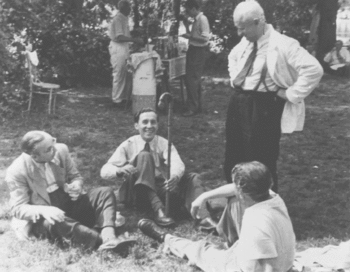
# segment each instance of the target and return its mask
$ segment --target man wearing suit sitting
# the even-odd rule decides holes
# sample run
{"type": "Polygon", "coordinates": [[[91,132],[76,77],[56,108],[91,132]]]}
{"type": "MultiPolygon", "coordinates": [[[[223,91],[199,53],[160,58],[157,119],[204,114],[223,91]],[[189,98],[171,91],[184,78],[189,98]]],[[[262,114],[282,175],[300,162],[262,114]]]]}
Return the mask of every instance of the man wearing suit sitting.
{"type": "Polygon", "coordinates": [[[117,237],[115,233],[116,200],[113,191],[108,187],[92,189],[87,194],[83,189],[83,179],[70,157],[68,147],[64,144],[56,143],[56,139],[44,131],[30,131],[22,137],[21,146],[22,153],[8,168],[5,178],[10,190],[10,206],[13,217],[12,225],[19,239],[27,239],[32,236],[60,242],[64,238],[70,240],[73,245],[80,245],[87,249],[111,249],[117,252],[136,241],[127,239],[121,235],[117,237]]]}

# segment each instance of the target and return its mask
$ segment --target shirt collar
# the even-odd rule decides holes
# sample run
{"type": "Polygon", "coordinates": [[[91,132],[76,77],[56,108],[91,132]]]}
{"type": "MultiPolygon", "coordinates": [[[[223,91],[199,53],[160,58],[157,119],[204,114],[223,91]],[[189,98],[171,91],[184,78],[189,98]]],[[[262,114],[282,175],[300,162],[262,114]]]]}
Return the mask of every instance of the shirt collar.
{"type": "Polygon", "coordinates": [[[257,43],[258,49],[266,43],[267,43],[270,37],[272,30],[272,26],[268,24],[267,25],[267,29],[265,33],[257,40],[257,43]]]}
{"type": "MultiPolygon", "coordinates": [[[[151,151],[154,151],[155,149],[155,143],[157,136],[156,134],[155,136],[149,143],[151,151]]],[[[146,143],[146,140],[145,142],[139,134],[140,142],[140,144],[142,148],[141,150],[143,149],[146,143]]]]}
{"type": "Polygon", "coordinates": [[[118,12],[124,19],[128,19],[128,16],[125,16],[122,12],[118,11],[118,12]]]}
{"type": "MultiPolygon", "coordinates": [[[[48,161],[58,166],[60,165],[60,163],[59,159],[57,155],[57,150],[56,153],[54,157],[51,161],[48,161]]],[[[29,154],[28,157],[29,155],[31,159],[34,164],[35,165],[39,168],[41,168],[46,164],[44,163],[39,163],[34,160],[29,154]]]]}
{"type": "Polygon", "coordinates": [[[199,18],[203,13],[204,12],[199,12],[195,18],[195,20],[198,20],[199,18]]]}

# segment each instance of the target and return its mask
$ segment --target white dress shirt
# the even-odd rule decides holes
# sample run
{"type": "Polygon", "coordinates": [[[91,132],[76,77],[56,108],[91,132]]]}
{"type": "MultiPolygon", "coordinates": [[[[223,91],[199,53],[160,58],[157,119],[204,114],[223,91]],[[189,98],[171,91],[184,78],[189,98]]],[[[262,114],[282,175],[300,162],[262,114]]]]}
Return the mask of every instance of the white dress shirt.
{"type": "MultiPolygon", "coordinates": [[[[112,179],[116,177],[116,172],[124,166],[128,164],[133,164],[138,154],[143,150],[145,146],[145,142],[140,135],[136,135],[131,137],[125,141],[119,146],[111,157],[106,164],[102,167],[101,172],[101,177],[105,179],[112,179]]],[[[166,179],[167,170],[168,144],[168,140],[160,136],[156,135],[153,140],[149,143],[151,151],[155,164],[155,175],[156,177],[160,176],[166,179]]],[[[171,177],[178,177],[179,179],[183,176],[185,169],[184,163],[182,161],[175,147],[172,144],[171,153],[171,177]]]]}

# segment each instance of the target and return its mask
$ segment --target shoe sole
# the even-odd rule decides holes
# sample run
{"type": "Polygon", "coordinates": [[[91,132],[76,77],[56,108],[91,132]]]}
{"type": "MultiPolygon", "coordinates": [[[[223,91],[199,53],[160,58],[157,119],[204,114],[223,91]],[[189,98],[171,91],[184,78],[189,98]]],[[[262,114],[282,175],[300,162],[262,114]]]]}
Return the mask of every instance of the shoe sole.
{"type": "Polygon", "coordinates": [[[169,227],[175,225],[175,222],[165,223],[155,222],[158,226],[165,227],[169,227]]]}

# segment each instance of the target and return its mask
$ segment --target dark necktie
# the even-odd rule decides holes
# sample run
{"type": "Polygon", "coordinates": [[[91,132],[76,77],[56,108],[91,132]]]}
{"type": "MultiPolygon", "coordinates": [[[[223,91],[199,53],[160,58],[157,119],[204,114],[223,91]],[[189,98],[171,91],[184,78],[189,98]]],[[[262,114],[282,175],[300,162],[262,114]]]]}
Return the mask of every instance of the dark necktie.
{"type": "Polygon", "coordinates": [[[250,71],[252,67],[257,54],[257,42],[254,42],[253,50],[252,51],[248,57],[245,64],[243,68],[238,74],[233,82],[233,85],[237,87],[241,87],[244,82],[246,77],[250,71]]]}
{"type": "Polygon", "coordinates": [[[148,142],[145,143],[144,151],[150,152],[150,146],[148,142]]]}

